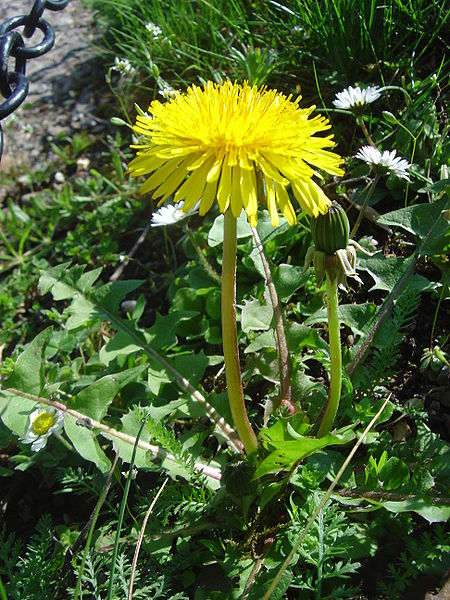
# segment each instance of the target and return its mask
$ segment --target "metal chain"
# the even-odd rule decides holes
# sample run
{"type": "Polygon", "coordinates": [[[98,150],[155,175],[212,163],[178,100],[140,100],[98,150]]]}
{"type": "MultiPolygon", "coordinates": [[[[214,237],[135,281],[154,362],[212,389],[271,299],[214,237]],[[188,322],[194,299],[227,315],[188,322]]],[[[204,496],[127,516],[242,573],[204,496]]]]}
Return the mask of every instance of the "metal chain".
{"type": "Polygon", "coordinates": [[[1,126],[1,120],[8,116],[20,106],[28,94],[29,84],[25,74],[27,60],[41,56],[46,53],[53,47],[55,39],[54,31],[50,24],[42,18],[45,9],[52,11],[58,11],[64,9],[70,0],[35,0],[29,15],[15,16],[3,22],[0,26],[0,93],[5,99],[0,105],[0,161],[3,153],[3,134],[1,126]],[[44,37],[42,41],[32,46],[26,46],[24,38],[31,38],[37,30],[41,31],[44,37]],[[14,68],[10,71],[9,62],[10,57],[15,59],[14,68]],[[23,27],[22,35],[17,29],[23,27]]]}

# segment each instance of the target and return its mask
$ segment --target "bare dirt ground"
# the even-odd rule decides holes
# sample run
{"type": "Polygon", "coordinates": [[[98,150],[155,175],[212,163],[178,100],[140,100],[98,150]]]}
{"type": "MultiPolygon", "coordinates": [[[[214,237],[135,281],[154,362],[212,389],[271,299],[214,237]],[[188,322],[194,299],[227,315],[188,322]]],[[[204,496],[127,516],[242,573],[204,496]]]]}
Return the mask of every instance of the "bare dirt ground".
{"type": "MultiPolygon", "coordinates": [[[[100,91],[104,86],[104,70],[99,67],[96,57],[93,13],[84,6],[81,0],[71,0],[64,10],[58,11],[44,10],[43,18],[53,27],[55,34],[55,46],[44,55],[27,61],[26,73],[29,84],[29,94],[20,108],[2,122],[4,133],[4,152],[1,169],[10,170],[16,163],[24,163],[28,166],[34,167],[51,158],[49,143],[59,135],[65,132],[71,134],[82,131],[95,133],[102,129],[101,120],[94,116],[95,108],[98,104],[100,91]]],[[[0,22],[15,16],[28,14],[33,6],[33,0],[0,0],[0,22]]],[[[32,46],[41,41],[44,35],[37,30],[33,37],[25,41],[27,46],[32,46]]],[[[11,58],[10,69],[15,64],[11,58]]]]}

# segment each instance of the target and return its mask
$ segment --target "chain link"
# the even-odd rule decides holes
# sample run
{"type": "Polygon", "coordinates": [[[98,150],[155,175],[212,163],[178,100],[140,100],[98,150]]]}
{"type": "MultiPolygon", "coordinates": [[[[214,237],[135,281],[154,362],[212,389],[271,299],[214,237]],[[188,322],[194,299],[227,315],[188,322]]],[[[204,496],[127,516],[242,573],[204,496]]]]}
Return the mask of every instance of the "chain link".
{"type": "Polygon", "coordinates": [[[35,0],[30,12],[28,15],[15,16],[3,22],[0,26],[0,92],[5,100],[0,103],[0,161],[3,153],[3,134],[1,126],[1,120],[8,116],[20,106],[28,94],[29,86],[25,73],[27,60],[41,56],[49,51],[54,46],[55,36],[52,26],[42,17],[45,10],[56,11],[64,9],[70,0],[35,0]],[[31,38],[35,33],[38,29],[43,35],[42,41],[32,46],[26,46],[24,38],[31,38]],[[15,59],[13,71],[9,67],[9,58],[15,59]],[[23,32],[16,31],[23,26],[23,32]]]}

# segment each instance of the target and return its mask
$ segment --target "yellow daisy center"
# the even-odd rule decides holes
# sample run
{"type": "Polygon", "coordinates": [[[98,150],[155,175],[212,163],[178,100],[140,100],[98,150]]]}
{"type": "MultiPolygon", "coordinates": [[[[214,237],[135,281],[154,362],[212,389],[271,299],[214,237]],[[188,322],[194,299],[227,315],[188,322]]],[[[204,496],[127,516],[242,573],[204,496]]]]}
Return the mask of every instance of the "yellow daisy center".
{"type": "Polygon", "coordinates": [[[34,433],[39,436],[47,434],[50,428],[54,425],[55,421],[54,415],[44,411],[39,413],[32,423],[31,428],[34,433]]]}
{"type": "Polygon", "coordinates": [[[294,196],[306,212],[312,216],[327,212],[330,201],[311,177],[320,176],[312,167],[317,167],[332,174],[341,175],[341,157],[325,149],[333,146],[332,136],[314,137],[318,133],[330,129],[329,120],[320,116],[309,118],[315,106],[305,109],[299,107],[300,97],[295,100],[273,90],[228,82],[221,84],[209,82],[203,88],[193,85],[184,94],[178,93],[165,105],[156,100],[150,105],[147,116],[138,116],[134,129],[141,137],[142,142],[134,147],[138,150],[136,158],[129,164],[129,173],[134,176],[150,175],[141,188],[141,193],[150,192],[163,203],[174,193],[174,202],[184,201],[183,211],[187,212],[200,202],[199,211],[202,216],[209,210],[216,198],[222,214],[229,208],[236,218],[244,207],[251,226],[256,226],[259,200],[267,206],[274,226],[278,225],[278,208],[292,225],[296,222],[296,215],[287,189],[290,184],[294,196]]]}

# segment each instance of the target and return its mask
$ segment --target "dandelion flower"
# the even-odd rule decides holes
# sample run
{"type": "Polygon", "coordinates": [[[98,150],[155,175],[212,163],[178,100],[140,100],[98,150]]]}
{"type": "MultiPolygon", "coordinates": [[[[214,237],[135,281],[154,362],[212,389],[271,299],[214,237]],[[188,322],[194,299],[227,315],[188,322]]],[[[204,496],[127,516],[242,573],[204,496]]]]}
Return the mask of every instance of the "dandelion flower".
{"type": "Polygon", "coordinates": [[[380,98],[381,94],[377,86],[369,86],[366,88],[353,87],[351,86],[336,94],[336,99],[332,101],[336,108],[350,110],[356,112],[360,112],[364,106],[371,103],[380,98]]]}
{"type": "Polygon", "coordinates": [[[402,179],[410,181],[409,174],[410,165],[407,160],[403,159],[400,157],[396,156],[396,150],[382,152],[377,148],[370,146],[363,146],[357,153],[355,157],[365,162],[374,168],[374,170],[380,174],[392,174],[402,179]]]}
{"type": "Polygon", "coordinates": [[[29,415],[29,424],[25,436],[22,440],[24,444],[31,444],[31,449],[36,452],[42,449],[46,445],[47,441],[51,434],[60,432],[63,426],[64,416],[62,412],[51,408],[38,408],[29,415]]]}
{"type": "Polygon", "coordinates": [[[185,202],[181,202],[174,205],[168,205],[160,207],[152,216],[151,226],[154,227],[171,225],[183,220],[189,215],[195,213],[199,206],[194,207],[188,214],[182,211],[184,203],[185,202]]]}
{"type": "Polygon", "coordinates": [[[276,91],[228,81],[219,85],[209,81],[203,88],[193,85],[183,95],[179,92],[165,104],[153,100],[148,110],[149,116],[138,116],[134,129],[141,137],[136,156],[129,165],[129,173],[133,176],[150,175],[140,189],[141,194],[151,192],[161,205],[174,193],[174,203],[184,200],[183,212],[187,212],[200,201],[199,210],[200,216],[206,214],[216,199],[221,212],[225,213],[229,207],[235,218],[245,209],[251,227],[255,227],[257,222],[258,200],[265,200],[273,225],[278,226],[278,208],[290,224],[297,223],[296,215],[287,190],[289,183],[297,201],[310,216],[326,213],[331,202],[313,179],[320,176],[315,167],[336,175],[344,174],[339,165],[343,162],[338,155],[325,149],[333,146],[332,135],[314,138],[315,134],[330,129],[329,121],[321,115],[308,119],[315,107],[304,109],[299,107],[299,97],[295,101],[276,91]]]}

